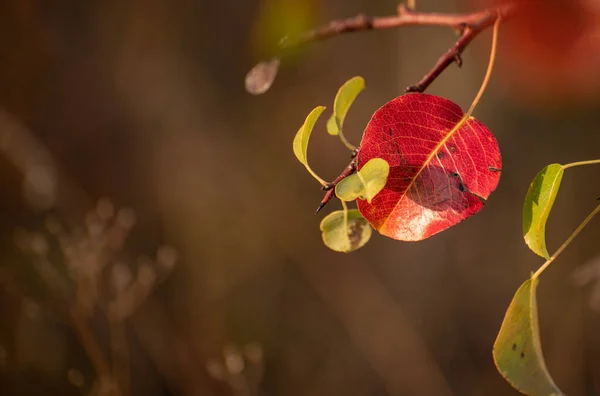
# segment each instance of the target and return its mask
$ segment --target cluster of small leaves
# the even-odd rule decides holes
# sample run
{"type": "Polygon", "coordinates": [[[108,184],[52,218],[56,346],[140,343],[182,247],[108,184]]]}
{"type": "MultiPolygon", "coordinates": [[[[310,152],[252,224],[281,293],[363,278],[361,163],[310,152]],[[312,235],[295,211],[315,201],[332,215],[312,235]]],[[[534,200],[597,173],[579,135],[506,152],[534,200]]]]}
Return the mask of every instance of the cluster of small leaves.
{"type": "MultiPolygon", "coordinates": [[[[348,210],[345,202],[352,201],[360,197],[371,200],[385,186],[390,167],[384,159],[373,159],[362,169],[344,180],[334,188],[336,195],[342,202],[343,210],[333,212],[323,219],[320,226],[324,243],[332,250],[340,252],[350,252],[358,249],[366,244],[371,237],[372,231],[371,227],[358,210],[348,210]]],[[[357,149],[348,142],[343,133],[343,126],[346,115],[350,107],[360,92],[364,89],[365,83],[363,77],[354,77],[345,83],[339,90],[334,101],[333,112],[327,123],[327,130],[330,135],[338,136],[348,149],[353,151],[357,149]]],[[[307,153],[309,139],[317,121],[325,109],[325,106],[319,106],[311,111],[298,131],[293,141],[293,151],[297,158],[306,168],[311,175],[324,187],[328,186],[327,182],[317,175],[308,164],[307,153]]]]}
{"type": "MultiPolygon", "coordinates": [[[[484,91],[493,67],[500,17],[494,24],[494,33],[488,69],[480,90],[467,114],[447,99],[425,94],[403,95],[385,104],[373,116],[366,128],[360,145],[357,149],[343,136],[343,124],[349,108],[357,96],[364,88],[364,80],[359,77],[352,78],[340,88],[334,102],[334,110],[326,125],[329,135],[337,135],[354,156],[351,175],[343,173],[335,185],[324,182],[309,166],[306,155],[309,137],[324,107],[317,107],[309,115],[294,139],[294,151],[298,159],[326,190],[333,188],[344,209],[327,215],[321,223],[324,243],[333,250],[347,252],[360,248],[368,241],[374,228],[384,235],[398,240],[411,241],[423,240],[454,225],[479,211],[483,206],[482,202],[497,186],[502,166],[496,139],[486,127],[470,116],[484,91]],[[357,200],[358,209],[348,210],[345,202],[357,200]]],[[[563,395],[549,373],[542,354],[537,311],[536,290],[541,273],[546,269],[600,210],[599,204],[551,257],[548,252],[545,239],[546,224],[559,189],[565,169],[575,166],[598,163],[600,159],[563,165],[551,164],[538,173],[528,189],[523,210],[523,232],[526,243],[533,252],[547,260],[517,291],[507,311],[493,349],[493,357],[499,371],[511,385],[522,393],[533,396],[554,396],[563,395]]],[[[279,65],[279,61],[271,61],[253,69],[245,81],[250,93],[262,93],[270,86],[279,65]]]]}
{"type": "Polygon", "coordinates": [[[551,164],[543,168],[536,176],[530,185],[526,195],[523,210],[523,232],[525,241],[532,251],[547,260],[531,277],[522,284],[515,294],[506,314],[493,349],[493,357],[499,371],[511,385],[523,393],[531,396],[564,395],[553,380],[547,369],[542,352],[538,320],[536,290],[540,275],[547,267],[566,247],[600,209],[598,205],[557,251],[554,255],[550,256],[547,249],[545,234],[546,224],[561,184],[564,170],[573,166],[599,163],[600,159],[563,165],[559,164],[551,164]]]}
{"type": "Polygon", "coordinates": [[[384,160],[380,158],[373,158],[366,163],[360,170],[344,179],[336,185],[335,190],[336,196],[345,201],[353,201],[359,198],[365,200],[371,203],[373,199],[385,186],[389,172],[389,164],[384,160]]]}
{"type": "MultiPolygon", "coordinates": [[[[387,235],[399,240],[418,240],[426,238],[451,226],[481,209],[481,198],[486,198],[497,185],[501,163],[496,141],[486,127],[467,114],[462,113],[457,105],[445,99],[425,94],[404,95],[388,103],[376,112],[367,126],[360,146],[357,150],[345,139],[342,128],[348,109],[365,84],[362,78],[356,77],[340,88],[334,104],[334,111],[327,124],[329,134],[339,136],[343,143],[356,154],[356,171],[335,185],[335,193],[345,210],[332,212],[322,220],[320,227],[325,245],[338,252],[351,252],[365,245],[372,233],[372,227],[387,235]],[[450,222],[442,224],[419,222],[419,213],[423,214],[429,209],[444,213],[447,219],[454,207],[462,213],[450,222]],[[410,153],[413,157],[422,156],[413,164],[407,163],[404,150],[411,139],[432,142],[432,148],[423,143],[410,153]],[[452,167],[449,162],[462,164],[462,154],[469,154],[473,162],[466,166],[452,167]],[[376,218],[387,210],[381,203],[381,199],[393,203],[382,223],[376,218]],[[415,126],[415,109],[426,116],[436,115],[415,126]],[[487,142],[478,147],[457,145],[457,140],[487,142]],[[408,196],[405,202],[411,206],[395,214],[400,202],[408,196]],[[359,209],[347,210],[346,202],[357,200],[359,209]],[[436,227],[417,231],[415,224],[436,227]],[[391,231],[383,226],[391,219],[394,223],[391,231]],[[394,178],[390,179],[392,165],[395,169],[394,178]],[[442,123],[432,127],[432,120],[442,123]],[[372,216],[371,208],[375,208],[376,217],[372,216]],[[408,126],[407,117],[414,125],[408,126]]],[[[553,256],[549,255],[545,239],[546,224],[560,186],[565,169],[574,166],[600,162],[596,160],[563,165],[553,163],[540,171],[531,184],[527,193],[523,210],[523,232],[525,241],[532,251],[548,261],[518,289],[508,309],[493,349],[494,360],[500,372],[514,388],[530,396],[563,395],[548,371],[543,356],[539,331],[536,291],[540,275],[600,209],[599,205],[553,256]]],[[[319,117],[326,108],[319,106],[310,113],[294,140],[294,151],[298,159],[325,188],[329,185],[308,166],[306,154],[310,135],[319,117]]]]}
{"type": "Polygon", "coordinates": [[[447,99],[427,94],[407,94],[391,100],[375,112],[365,129],[360,146],[356,148],[348,142],[343,133],[344,121],[349,108],[357,96],[364,88],[364,80],[360,77],[353,77],[340,88],[334,102],[334,111],[327,123],[328,134],[337,135],[354,156],[349,175],[345,174],[335,185],[327,183],[312,170],[307,161],[307,148],[310,135],[324,107],[316,107],[308,116],[295,137],[293,147],[297,158],[325,189],[335,188],[335,196],[341,200],[345,210],[323,220],[343,219],[321,227],[326,245],[336,251],[350,252],[365,244],[367,233],[355,243],[350,243],[349,235],[364,227],[350,228],[361,216],[374,228],[382,234],[397,240],[416,241],[427,238],[460,222],[483,208],[482,199],[486,199],[496,187],[500,178],[501,160],[498,145],[493,135],[483,124],[472,117],[470,111],[465,114],[459,106],[447,99]],[[358,210],[351,222],[344,202],[357,201],[358,210]],[[343,228],[334,239],[326,235],[333,230],[332,225],[343,228]],[[343,242],[338,243],[340,235],[344,235],[343,242]]]}

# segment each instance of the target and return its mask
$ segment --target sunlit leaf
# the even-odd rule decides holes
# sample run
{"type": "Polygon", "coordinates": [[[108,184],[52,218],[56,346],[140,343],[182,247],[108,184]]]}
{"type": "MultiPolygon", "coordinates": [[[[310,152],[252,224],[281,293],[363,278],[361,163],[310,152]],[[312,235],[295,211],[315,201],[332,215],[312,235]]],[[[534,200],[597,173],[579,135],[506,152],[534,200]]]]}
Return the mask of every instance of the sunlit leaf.
{"type": "Polygon", "coordinates": [[[316,106],[306,118],[304,123],[298,131],[293,141],[293,150],[296,157],[306,168],[313,176],[323,184],[326,183],[314,173],[308,164],[307,157],[307,151],[309,139],[315,124],[325,108],[324,106],[316,106]]]}
{"type": "Polygon", "coordinates": [[[529,187],[527,192],[523,209],[523,232],[525,241],[532,251],[548,260],[549,256],[546,245],[545,232],[546,224],[560,186],[564,171],[563,165],[558,164],[551,164],[542,169],[536,176],[529,187]]]}
{"type": "Polygon", "coordinates": [[[364,183],[365,189],[364,199],[371,203],[372,199],[385,187],[389,173],[389,164],[383,159],[379,158],[375,158],[368,161],[357,173],[364,183]]]}
{"type": "Polygon", "coordinates": [[[359,171],[373,158],[383,158],[390,166],[387,184],[371,201],[357,199],[358,209],[374,228],[382,234],[398,240],[415,241],[425,239],[454,225],[483,209],[482,200],[487,199],[499,182],[502,167],[499,147],[493,135],[482,123],[471,117],[458,127],[465,114],[459,106],[447,99],[427,94],[406,94],[387,103],[376,111],[365,130],[357,156],[359,171]]]}
{"type": "Polygon", "coordinates": [[[331,135],[338,135],[339,133],[340,127],[339,129],[335,115],[336,114],[332,114],[330,118],[328,120],[326,126],[327,132],[331,135]]]}
{"type": "Polygon", "coordinates": [[[389,166],[387,162],[380,158],[373,158],[364,165],[360,170],[346,178],[336,185],[336,196],[345,201],[351,201],[360,198],[365,199],[369,202],[382,190],[386,183],[389,172],[389,166]]]}
{"type": "Polygon", "coordinates": [[[273,83],[279,69],[280,63],[280,58],[274,58],[267,61],[262,61],[252,68],[248,73],[245,80],[245,86],[247,91],[252,94],[257,95],[263,94],[270,88],[273,83]]]}
{"type": "Polygon", "coordinates": [[[335,193],[337,197],[347,202],[352,201],[356,199],[360,196],[365,194],[364,185],[362,181],[356,173],[347,177],[338,183],[335,188],[335,193]]]}
{"type": "Polygon", "coordinates": [[[522,393],[532,396],[539,396],[562,395],[561,391],[554,383],[546,367],[542,352],[539,331],[536,296],[537,278],[531,278],[522,284],[515,294],[504,319],[493,349],[494,361],[499,371],[510,384],[522,393]]]}
{"type": "Polygon", "coordinates": [[[333,113],[327,123],[327,130],[330,135],[338,135],[343,125],[347,113],[350,107],[358,95],[365,87],[365,81],[360,75],[349,80],[340,87],[334,101],[333,113]]]}
{"type": "Polygon", "coordinates": [[[372,229],[369,224],[356,209],[348,210],[347,220],[345,218],[344,211],[336,211],[329,214],[321,221],[320,228],[322,232],[322,237],[325,245],[334,251],[343,252],[350,252],[359,249],[367,243],[372,234],[372,229]]]}

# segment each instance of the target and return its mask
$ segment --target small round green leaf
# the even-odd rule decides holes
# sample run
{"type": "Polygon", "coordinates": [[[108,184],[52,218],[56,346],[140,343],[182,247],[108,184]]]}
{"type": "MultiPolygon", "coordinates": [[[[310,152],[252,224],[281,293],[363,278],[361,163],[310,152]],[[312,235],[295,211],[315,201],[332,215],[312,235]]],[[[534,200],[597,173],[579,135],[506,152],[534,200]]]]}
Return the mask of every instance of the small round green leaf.
{"type": "Polygon", "coordinates": [[[375,196],[385,187],[389,173],[389,164],[384,160],[380,158],[373,158],[366,163],[361,169],[354,174],[344,179],[336,185],[336,196],[345,201],[351,201],[358,198],[365,199],[370,203],[375,196]]]}
{"type": "Polygon", "coordinates": [[[373,158],[364,165],[358,173],[359,177],[361,177],[365,186],[365,191],[364,198],[370,203],[375,196],[383,189],[386,183],[390,168],[388,162],[381,158],[373,158]]]}
{"type": "Polygon", "coordinates": [[[293,150],[296,157],[306,168],[321,184],[325,184],[326,182],[316,175],[308,165],[307,156],[307,151],[309,139],[313,129],[319,117],[326,108],[323,106],[318,106],[312,110],[306,118],[304,123],[297,132],[293,141],[293,150]]]}
{"type": "Polygon", "coordinates": [[[363,78],[359,76],[356,76],[344,83],[337,92],[334,102],[334,106],[333,113],[327,123],[327,130],[330,135],[338,135],[342,128],[345,117],[350,107],[358,95],[365,87],[365,82],[363,78]]]}
{"type": "Polygon", "coordinates": [[[531,278],[522,284],[515,294],[506,314],[499,333],[493,348],[493,355],[494,361],[499,371],[508,382],[515,388],[526,395],[535,396],[564,395],[555,384],[546,367],[542,352],[539,329],[536,296],[537,278],[531,278]]]}
{"type": "Polygon", "coordinates": [[[345,178],[336,185],[335,189],[335,193],[337,197],[347,202],[352,201],[365,194],[365,189],[363,181],[359,177],[357,172],[345,178]]]}
{"type": "Polygon", "coordinates": [[[545,229],[547,221],[560,186],[564,171],[563,165],[558,164],[551,164],[542,169],[536,176],[529,187],[527,192],[523,209],[523,232],[525,241],[532,251],[548,260],[549,254],[547,250],[545,236],[545,229]]]}
{"type": "Polygon", "coordinates": [[[357,209],[352,209],[347,211],[347,218],[344,211],[335,211],[326,216],[321,222],[320,227],[324,244],[331,249],[338,252],[351,252],[360,248],[366,244],[372,235],[372,229],[370,225],[362,216],[357,209]]]}

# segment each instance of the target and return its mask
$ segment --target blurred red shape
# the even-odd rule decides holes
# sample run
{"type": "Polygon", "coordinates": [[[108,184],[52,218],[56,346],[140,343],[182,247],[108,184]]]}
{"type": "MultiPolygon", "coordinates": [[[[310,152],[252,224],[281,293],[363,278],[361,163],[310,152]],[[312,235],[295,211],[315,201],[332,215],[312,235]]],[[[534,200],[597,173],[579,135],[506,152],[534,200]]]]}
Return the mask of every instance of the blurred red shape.
{"type": "MultiPolygon", "coordinates": [[[[519,96],[526,98],[534,97],[539,100],[568,100],[581,95],[597,95],[600,84],[600,6],[599,0],[516,0],[517,11],[512,19],[505,24],[502,31],[499,59],[503,64],[501,77],[519,87],[519,96]]],[[[492,0],[475,0],[476,7],[492,7],[500,2],[492,0]]]]}

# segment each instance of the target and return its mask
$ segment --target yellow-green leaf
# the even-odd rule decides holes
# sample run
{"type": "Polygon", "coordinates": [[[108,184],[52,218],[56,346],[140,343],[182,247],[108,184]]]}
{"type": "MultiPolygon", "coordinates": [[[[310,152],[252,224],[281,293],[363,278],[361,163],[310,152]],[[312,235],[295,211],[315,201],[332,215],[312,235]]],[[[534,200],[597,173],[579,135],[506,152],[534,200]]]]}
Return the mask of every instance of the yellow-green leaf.
{"type": "Polygon", "coordinates": [[[375,158],[368,161],[361,169],[358,173],[359,177],[362,177],[365,187],[365,198],[370,203],[375,196],[383,189],[386,183],[390,168],[388,162],[380,158],[375,158]]]}
{"type": "Polygon", "coordinates": [[[554,383],[546,367],[542,352],[539,329],[536,296],[537,278],[531,278],[522,284],[515,294],[506,314],[499,333],[493,348],[493,355],[494,361],[499,371],[512,386],[524,394],[532,396],[539,396],[562,395],[561,391],[554,383]]]}
{"type": "Polygon", "coordinates": [[[529,187],[527,192],[523,209],[523,232],[525,241],[532,251],[548,260],[549,255],[547,250],[545,236],[545,229],[547,221],[560,186],[564,171],[563,165],[557,164],[551,164],[542,169],[536,176],[529,187]]]}
{"type": "Polygon", "coordinates": [[[350,107],[358,95],[365,87],[365,82],[363,78],[358,76],[352,78],[342,85],[338,91],[335,98],[334,103],[333,113],[327,123],[327,130],[330,135],[338,135],[342,128],[345,117],[350,107]]]}
{"type": "Polygon", "coordinates": [[[370,160],[358,171],[354,174],[344,179],[336,185],[335,193],[337,197],[345,201],[352,201],[359,197],[366,200],[370,203],[375,196],[382,190],[386,183],[389,172],[389,164],[384,160],[380,158],[375,158],[370,160]]]}
{"type": "Polygon", "coordinates": [[[298,131],[293,141],[293,150],[296,157],[319,182],[324,185],[326,182],[314,173],[308,164],[307,157],[307,151],[309,139],[313,129],[319,117],[326,108],[323,106],[316,106],[306,118],[304,123],[298,131]]]}
{"type": "Polygon", "coordinates": [[[331,135],[338,135],[340,130],[338,126],[335,114],[332,114],[328,120],[326,126],[327,132],[331,135]]]}
{"type": "Polygon", "coordinates": [[[357,250],[366,244],[372,235],[372,229],[370,225],[362,216],[358,210],[352,209],[347,212],[346,218],[343,211],[335,211],[326,216],[321,222],[320,227],[324,244],[331,249],[338,252],[349,252],[357,250]]]}

